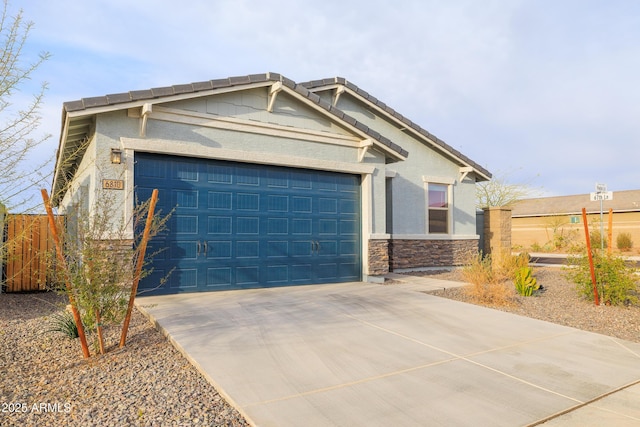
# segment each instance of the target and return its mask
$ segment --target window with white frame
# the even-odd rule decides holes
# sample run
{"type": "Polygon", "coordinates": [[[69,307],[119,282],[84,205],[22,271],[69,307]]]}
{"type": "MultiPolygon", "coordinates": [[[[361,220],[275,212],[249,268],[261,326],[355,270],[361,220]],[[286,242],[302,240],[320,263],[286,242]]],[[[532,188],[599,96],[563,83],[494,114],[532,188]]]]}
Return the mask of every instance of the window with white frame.
{"type": "Polygon", "coordinates": [[[428,201],[428,233],[433,234],[445,234],[449,233],[449,185],[438,183],[427,183],[428,201]]]}

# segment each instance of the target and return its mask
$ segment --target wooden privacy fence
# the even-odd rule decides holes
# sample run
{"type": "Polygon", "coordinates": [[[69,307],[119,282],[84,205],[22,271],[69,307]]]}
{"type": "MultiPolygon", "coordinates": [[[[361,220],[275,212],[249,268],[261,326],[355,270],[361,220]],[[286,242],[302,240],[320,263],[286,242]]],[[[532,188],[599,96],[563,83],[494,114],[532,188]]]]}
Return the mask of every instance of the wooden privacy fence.
{"type": "Polygon", "coordinates": [[[0,236],[4,235],[0,253],[4,262],[4,266],[2,278],[2,292],[15,292],[45,290],[48,281],[47,266],[47,253],[53,251],[54,243],[49,229],[47,215],[8,214],[4,219],[4,231],[0,236]]]}

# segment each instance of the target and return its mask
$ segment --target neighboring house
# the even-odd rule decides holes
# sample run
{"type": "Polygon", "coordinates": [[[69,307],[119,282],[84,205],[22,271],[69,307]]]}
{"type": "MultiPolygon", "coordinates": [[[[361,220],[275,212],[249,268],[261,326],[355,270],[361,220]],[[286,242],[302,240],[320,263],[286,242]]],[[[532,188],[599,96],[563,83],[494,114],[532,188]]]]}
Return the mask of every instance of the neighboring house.
{"type": "MultiPolygon", "coordinates": [[[[588,222],[593,231],[600,232],[600,201],[590,201],[590,194],[527,199],[522,200],[513,206],[512,215],[512,245],[517,248],[532,249],[554,249],[558,246],[568,246],[575,242],[584,243],[585,237],[582,216],[582,208],[586,208],[588,216],[588,222]]],[[[617,236],[621,233],[629,233],[632,240],[636,245],[640,245],[640,190],[613,191],[613,200],[603,202],[603,214],[604,229],[608,230],[608,217],[609,209],[613,209],[612,218],[612,248],[616,248],[617,236]]]]}
{"type": "Polygon", "coordinates": [[[54,201],[71,218],[80,206],[91,207],[96,196],[116,195],[123,208],[114,212],[114,219],[130,216],[136,199],[148,199],[153,188],[159,188],[159,207],[165,213],[175,209],[166,232],[152,240],[152,247],[166,249],[153,259],[154,273],[141,283],[141,291],[168,293],[376,279],[391,270],[460,264],[463,252],[477,249],[475,214],[475,182],[491,179],[488,171],[342,77],[297,84],[279,74],[267,73],[90,98],[64,103],[61,137],[53,185],[54,201]],[[174,268],[167,284],[158,289],[159,278],[174,268]],[[111,162],[111,154],[122,155],[121,164],[111,162]]]}

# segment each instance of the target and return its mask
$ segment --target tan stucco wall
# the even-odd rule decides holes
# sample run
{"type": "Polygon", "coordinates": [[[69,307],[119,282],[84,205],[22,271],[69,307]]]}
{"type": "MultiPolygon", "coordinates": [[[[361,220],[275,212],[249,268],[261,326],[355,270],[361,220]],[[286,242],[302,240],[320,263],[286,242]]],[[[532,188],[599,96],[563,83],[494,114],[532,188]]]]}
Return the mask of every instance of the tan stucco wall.
{"type": "MultiPolygon", "coordinates": [[[[568,215],[537,217],[520,217],[512,218],[512,243],[515,249],[522,248],[528,250],[534,245],[554,247],[554,240],[560,236],[573,242],[583,244],[585,241],[582,214],[568,215]],[[571,217],[577,218],[577,223],[571,223],[571,217]]],[[[613,213],[612,241],[613,249],[616,249],[616,241],[618,234],[625,232],[630,233],[633,243],[633,252],[637,252],[640,247],[640,212],[613,213]]],[[[600,214],[589,214],[588,219],[590,230],[600,230],[600,214]]],[[[605,235],[607,234],[608,224],[608,212],[604,212],[604,223],[605,235]]]]}

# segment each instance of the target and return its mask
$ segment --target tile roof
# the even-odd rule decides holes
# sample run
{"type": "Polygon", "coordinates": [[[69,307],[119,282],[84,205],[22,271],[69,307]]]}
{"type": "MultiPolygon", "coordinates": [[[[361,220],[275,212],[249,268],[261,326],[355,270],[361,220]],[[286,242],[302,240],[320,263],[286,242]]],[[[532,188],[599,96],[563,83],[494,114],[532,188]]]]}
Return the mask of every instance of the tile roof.
{"type": "Polygon", "coordinates": [[[300,83],[299,84],[311,90],[324,87],[338,84],[346,87],[368,102],[376,106],[408,127],[412,129],[433,143],[476,169],[490,178],[492,175],[489,171],[467,157],[466,156],[420,126],[404,116],[386,104],[352,83],[341,77],[336,77],[300,83]]]}
{"type": "MultiPolygon", "coordinates": [[[[512,210],[512,217],[544,216],[574,214],[581,214],[582,208],[586,208],[588,213],[600,212],[600,202],[591,202],[589,194],[581,194],[579,195],[561,196],[540,198],[524,199],[513,205],[512,210]]],[[[613,200],[607,201],[603,201],[603,209],[606,213],[610,208],[617,212],[640,211],[640,190],[613,191],[613,200]]]]}
{"type": "Polygon", "coordinates": [[[63,103],[64,112],[74,112],[88,109],[99,106],[114,105],[142,100],[152,100],[172,96],[205,91],[262,82],[288,80],[275,73],[266,73],[220,79],[184,84],[140,90],[88,98],[63,103]]]}
{"type": "Polygon", "coordinates": [[[333,115],[355,127],[401,156],[406,157],[408,152],[387,138],[374,131],[363,124],[351,118],[343,112],[320,99],[318,95],[310,91],[304,86],[277,73],[267,73],[265,74],[255,74],[184,84],[155,88],[81,99],[64,103],[63,108],[65,113],[87,110],[97,107],[111,106],[138,101],[160,99],[176,95],[193,94],[200,92],[266,82],[281,82],[287,87],[318,105],[333,115]]]}

